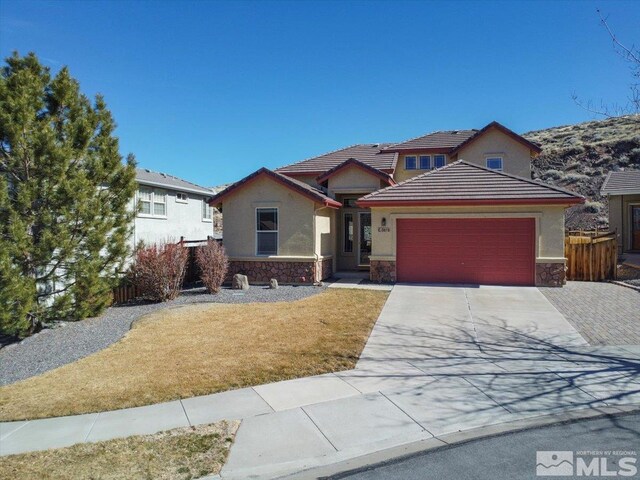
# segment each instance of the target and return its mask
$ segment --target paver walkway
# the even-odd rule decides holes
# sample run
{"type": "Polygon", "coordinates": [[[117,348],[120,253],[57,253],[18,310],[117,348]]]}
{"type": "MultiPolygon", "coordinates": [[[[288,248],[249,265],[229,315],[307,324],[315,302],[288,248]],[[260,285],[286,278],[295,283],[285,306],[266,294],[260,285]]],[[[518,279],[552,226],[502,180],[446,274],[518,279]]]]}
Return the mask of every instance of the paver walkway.
{"type": "Polygon", "coordinates": [[[221,473],[222,478],[270,478],[316,466],[325,465],[407,443],[480,427],[569,410],[640,403],[640,347],[591,347],[537,289],[508,287],[459,288],[395,285],[355,369],[350,371],[277,383],[147,407],[72,417],[0,425],[0,449],[3,454],[154,431],[178,426],[238,418],[243,419],[228,461],[221,473]]]}
{"type": "Polygon", "coordinates": [[[583,336],[592,345],[640,345],[640,292],[635,290],[611,283],[589,282],[569,282],[562,288],[541,288],[542,292],[583,336]]]}

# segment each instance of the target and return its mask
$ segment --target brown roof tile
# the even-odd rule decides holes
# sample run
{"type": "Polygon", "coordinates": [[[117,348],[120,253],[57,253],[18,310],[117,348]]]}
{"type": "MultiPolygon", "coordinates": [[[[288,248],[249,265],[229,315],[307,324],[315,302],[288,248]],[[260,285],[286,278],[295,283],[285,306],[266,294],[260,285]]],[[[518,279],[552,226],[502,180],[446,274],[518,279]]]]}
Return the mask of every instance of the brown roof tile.
{"type": "Polygon", "coordinates": [[[428,134],[386,147],[386,151],[393,151],[429,149],[440,149],[444,151],[451,150],[475,135],[479,130],[453,130],[449,131],[439,131],[428,134]]]}
{"type": "Polygon", "coordinates": [[[343,169],[350,166],[354,166],[363,170],[374,176],[375,176],[386,182],[387,184],[391,185],[396,184],[392,176],[380,170],[370,166],[354,158],[349,158],[349,159],[326,172],[321,175],[316,179],[319,184],[321,184],[343,169]]]}
{"type": "Polygon", "coordinates": [[[584,202],[584,197],[560,188],[539,183],[532,180],[488,169],[483,167],[460,160],[446,166],[412,178],[404,182],[372,193],[361,198],[358,203],[363,206],[406,204],[424,205],[435,204],[444,205],[467,204],[549,203],[568,204],[584,202]]]}
{"type": "Polygon", "coordinates": [[[640,170],[632,170],[628,171],[610,172],[605,179],[600,193],[604,195],[609,194],[619,195],[624,194],[640,194],[640,170]]]}
{"type": "Polygon", "coordinates": [[[353,158],[371,167],[385,171],[393,171],[398,156],[394,153],[381,153],[381,149],[391,144],[386,144],[365,144],[355,145],[331,152],[276,169],[275,171],[282,174],[296,174],[300,175],[309,174],[313,174],[317,175],[322,174],[341,164],[347,160],[353,158]]]}

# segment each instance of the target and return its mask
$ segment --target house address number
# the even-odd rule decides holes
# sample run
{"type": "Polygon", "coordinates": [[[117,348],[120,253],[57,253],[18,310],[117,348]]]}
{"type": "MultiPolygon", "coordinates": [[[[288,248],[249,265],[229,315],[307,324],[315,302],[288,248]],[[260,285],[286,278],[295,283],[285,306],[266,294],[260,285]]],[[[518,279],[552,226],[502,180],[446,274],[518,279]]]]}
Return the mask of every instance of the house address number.
{"type": "Polygon", "coordinates": [[[386,226],[380,226],[382,227],[378,227],[378,232],[390,232],[391,228],[386,226]]]}

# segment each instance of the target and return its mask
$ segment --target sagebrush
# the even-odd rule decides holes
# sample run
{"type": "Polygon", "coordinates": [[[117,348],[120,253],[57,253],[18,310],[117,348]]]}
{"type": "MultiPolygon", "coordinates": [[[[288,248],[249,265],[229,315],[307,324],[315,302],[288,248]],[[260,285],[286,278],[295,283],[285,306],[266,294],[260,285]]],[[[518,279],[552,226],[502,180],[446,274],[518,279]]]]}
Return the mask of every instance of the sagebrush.
{"type": "Polygon", "coordinates": [[[186,271],[188,258],[188,249],[181,243],[171,243],[167,242],[141,246],[137,249],[134,262],[131,268],[131,279],[138,289],[140,297],[149,300],[161,302],[171,300],[178,296],[182,287],[186,271]]]}
{"type": "Polygon", "coordinates": [[[196,252],[196,263],[200,271],[200,276],[203,283],[207,290],[211,293],[218,293],[224,281],[228,270],[228,259],[224,247],[214,240],[209,239],[206,245],[197,247],[196,252]]]}

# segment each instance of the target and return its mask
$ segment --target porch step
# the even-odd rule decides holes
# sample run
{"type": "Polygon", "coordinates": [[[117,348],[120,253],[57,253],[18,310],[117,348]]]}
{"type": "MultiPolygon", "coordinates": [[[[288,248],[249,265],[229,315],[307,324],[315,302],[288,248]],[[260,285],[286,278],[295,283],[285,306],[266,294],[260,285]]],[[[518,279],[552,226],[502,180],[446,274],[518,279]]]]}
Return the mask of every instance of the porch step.
{"type": "Polygon", "coordinates": [[[338,271],[333,273],[332,277],[336,279],[369,279],[369,271],[338,271]]]}

